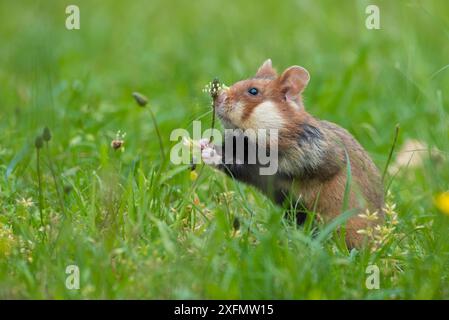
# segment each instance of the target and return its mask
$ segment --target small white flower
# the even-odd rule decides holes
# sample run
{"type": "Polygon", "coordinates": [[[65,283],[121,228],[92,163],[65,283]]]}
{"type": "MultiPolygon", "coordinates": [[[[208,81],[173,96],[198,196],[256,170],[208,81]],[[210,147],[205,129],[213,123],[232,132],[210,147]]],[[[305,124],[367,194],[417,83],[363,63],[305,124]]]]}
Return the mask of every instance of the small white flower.
{"type": "Polygon", "coordinates": [[[32,206],[34,204],[31,197],[27,198],[23,198],[19,200],[19,199],[16,200],[17,204],[18,204],[24,207],[24,208],[28,208],[32,206]]]}
{"type": "Polygon", "coordinates": [[[372,213],[371,214],[367,208],[365,214],[360,214],[358,215],[359,217],[370,221],[374,221],[378,220],[378,212],[376,211],[372,213]]]}

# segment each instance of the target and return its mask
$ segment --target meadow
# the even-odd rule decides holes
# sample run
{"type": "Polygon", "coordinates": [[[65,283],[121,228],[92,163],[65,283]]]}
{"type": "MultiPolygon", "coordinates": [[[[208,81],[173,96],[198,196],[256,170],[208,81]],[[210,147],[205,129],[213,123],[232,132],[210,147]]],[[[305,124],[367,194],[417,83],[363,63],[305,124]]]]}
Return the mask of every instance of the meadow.
{"type": "Polygon", "coordinates": [[[449,190],[449,3],[445,1],[328,1],[161,1],[71,1],[80,7],[80,30],[66,30],[65,1],[0,1],[0,299],[449,299],[449,211],[436,197],[449,190]],[[349,130],[365,147],[381,171],[386,167],[398,124],[400,129],[390,163],[396,163],[401,146],[410,139],[419,140],[426,148],[417,152],[422,161],[414,166],[404,165],[386,175],[388,222],[381,247],[350,250],[340,245],[333,226],[308,223],[302,228],[283,216],[284,209],[275,205],[255,189],[239,183],[210,168],[199,165],[193,175],[188,165],[174,165],[169,161],[170,133],[177,128],[191,129],[193,120],[201,120],[204,129],[211,125],[210,98],[202,92],[203,86],[216,76],[227,85],[252,76],[263,61],[270,57],[278,71],[296,63],[309,69],[312,79],[304,94],[306,109],[316,117],[335,122],[349,130]],[[366,6],[375,2],[380,8],[381,30],[366,29],[366,6]],[[378,266],[381,278],[378,289],[367,288],[367,266],[378,266]],[[73,265],[79,269],[79,290],[67,288],[67,267],[73,265]],[[137,91],[148,97],[148,105],[140,107],[131,95],[137,91]],[[110,146],[114,139],[124,143],[116,150],[110,146]]]}

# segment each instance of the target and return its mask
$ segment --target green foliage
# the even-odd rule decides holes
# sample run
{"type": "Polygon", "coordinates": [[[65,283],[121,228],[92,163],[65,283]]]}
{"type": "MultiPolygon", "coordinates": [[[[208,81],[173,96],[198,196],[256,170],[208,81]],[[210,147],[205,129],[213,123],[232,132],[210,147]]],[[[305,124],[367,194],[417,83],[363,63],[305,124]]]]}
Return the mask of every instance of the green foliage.
{"type": "Polygon", "coordinates": [[[433,196],[448,189],[449,118],[448,114],[449,62],[447,1],[379,1],[382,30],[366,30],[365,23],[367,1],[182,1],[76,1],[81,10],[81,29],[70,31],[65,28],[65,2],[41,1],[4,1],[0,3],[0,226],[0,298],[262,298],[290,299],[359,298],[449,298],[449,219],[434,208],[433,196]],[[347,251],[332,228],[344,222],[345,215],[330,227],[308,222],[303,229],[284,217],[282,211],[254,189],[238,183],[205,166],[195,183],[191,181],[189,169],[162,160],[160,147],[168,154],[170,132],[176,128],[191,128],[191,120],[202,119],[204,129],[211,125],[210,102],[200,89],[216,75],[227,85],[252,75],[267,57],[279,70],[298,63],[311,72],[311,81],[305,93],[306,108],[315,116],[335,122],[347,128],[370,153],[380,169],[385,167],[397,122],[402,126],[397,145],[412,137],[442,151],[438,162],[425,158],[421,167],[401,171],[395,177],[386,175],[385,184],[391,187],[399,222],[391,238],[379,251],[371,252],[369,248],[347,251]],[[80,267],[80,290],[67,290],[65,268],[72,263],[80,267]],[[366,290],[367,265],[377,264],[381,272],[380,290],[366,290]],[[40,178],[38,183],[35,140],[47,126],[49,130],[39,142],[40,178]],[[149,98],[144,109],[134,102],[132,92],[140,92],[149,98]],[[118,149],[110,148],[118,130],[127,133],[118,149]]]}

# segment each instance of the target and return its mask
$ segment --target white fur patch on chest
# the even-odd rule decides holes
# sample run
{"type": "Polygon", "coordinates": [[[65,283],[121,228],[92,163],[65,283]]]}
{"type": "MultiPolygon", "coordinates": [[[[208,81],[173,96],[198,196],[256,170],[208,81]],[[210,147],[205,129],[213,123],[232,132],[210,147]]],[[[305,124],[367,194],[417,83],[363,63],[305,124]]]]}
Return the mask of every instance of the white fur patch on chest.
{"type": "Polygon", "coordinates": [[[255,129],[279,129],[283,128],[284,124],[284,119],[280,113],[274,102],[270,101],[265,101],[255,107],[249,118],[245,122],[245,127],[255,129]]]}

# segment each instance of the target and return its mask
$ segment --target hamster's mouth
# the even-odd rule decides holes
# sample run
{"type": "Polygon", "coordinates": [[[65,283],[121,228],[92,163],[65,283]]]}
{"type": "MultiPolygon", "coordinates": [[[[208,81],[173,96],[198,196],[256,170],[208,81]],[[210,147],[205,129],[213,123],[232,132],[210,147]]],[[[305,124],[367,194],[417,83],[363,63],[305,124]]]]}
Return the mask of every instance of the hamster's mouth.
{"type": "Polygon", "coordinates": [[[220,120],[222,124],[225,129],[237,129],[238,127],[234,125],[230,118],[227,115],[225,110],[229,107],[224,103],[224,101],[223,100],[215,104],[215,112],[217,116],[220,120]]]}
{"type": "Polygon", "coordinates": [[[223,114],[217,111],[216,114],[220,120],[222,124],[225,129],[238,129],[238,127],[232,123],[230,119],[223,114]]]}

